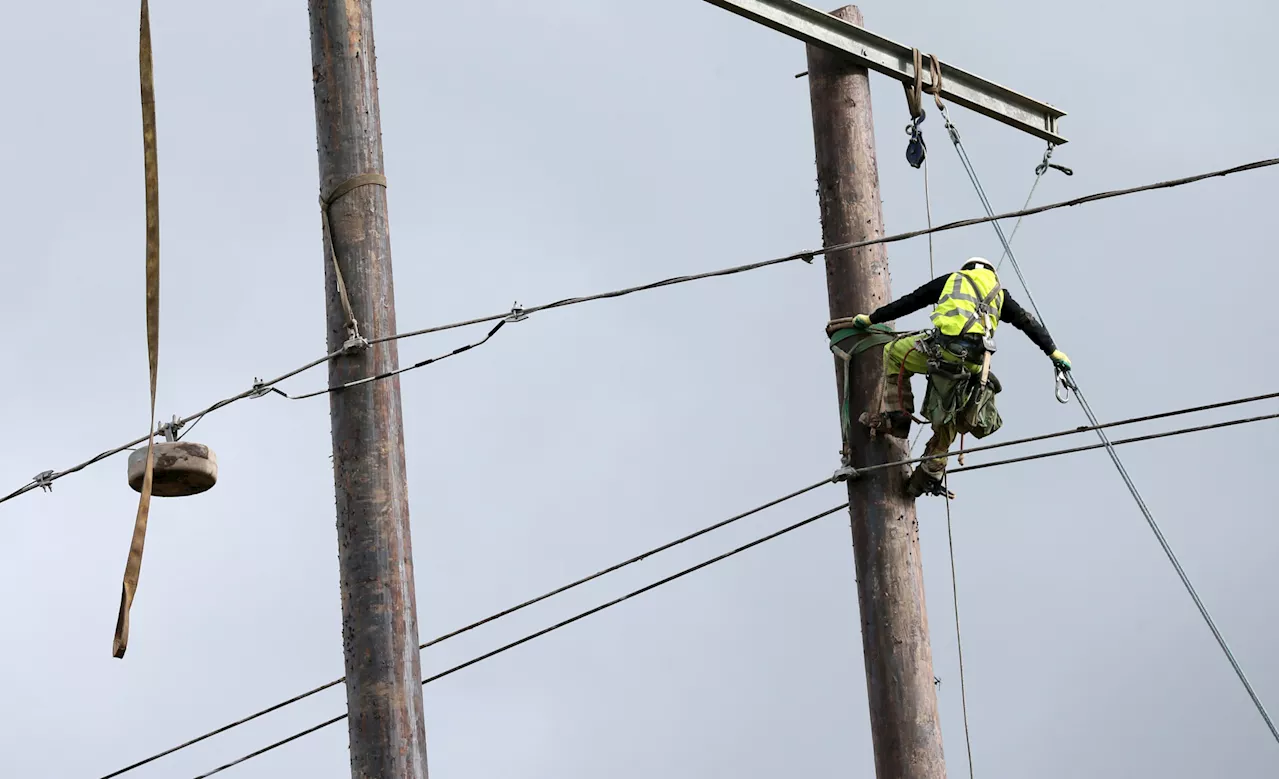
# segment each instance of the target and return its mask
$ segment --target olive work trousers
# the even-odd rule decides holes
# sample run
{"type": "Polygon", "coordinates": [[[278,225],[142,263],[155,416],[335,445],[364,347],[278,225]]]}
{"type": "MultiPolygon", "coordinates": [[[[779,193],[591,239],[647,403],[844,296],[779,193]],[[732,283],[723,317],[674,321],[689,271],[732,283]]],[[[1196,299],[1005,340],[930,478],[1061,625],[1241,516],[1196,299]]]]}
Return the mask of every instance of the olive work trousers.
{"type": "MultiPolygon", "coordinates": [[[[883,351],[884,375],[882,409],[887,412],[902,412],[909,415],[914,413],[914,399],[911,387],[911,376],[915,374],[928,374],[928,357],[921,342],[929,334],[919,334],[895,340],[886,346],[883,351]]],[[[926,444],[924,452],[921,456],[935,458],[924,460],[921,465],[925,472],[939,481],[946,469],[947,459],[944,455],[948,452],[958,435],[969,432],[962,420],[958,419],[949,424],[932,424],[933,434],[926,444]]],[[[981,364],[968,363],[945,349],[939,349],[942,359],[965,367],[976,374],[981,372],[981,364]]]]}

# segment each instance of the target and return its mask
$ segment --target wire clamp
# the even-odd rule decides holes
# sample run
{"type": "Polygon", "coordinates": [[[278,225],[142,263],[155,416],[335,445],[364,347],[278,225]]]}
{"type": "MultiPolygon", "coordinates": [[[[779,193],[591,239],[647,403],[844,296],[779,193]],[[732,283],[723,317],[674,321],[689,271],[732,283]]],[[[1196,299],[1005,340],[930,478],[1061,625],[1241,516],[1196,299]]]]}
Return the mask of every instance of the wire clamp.
{"type": "Polygon", "coordinates": [[[168,442],[173,442],[178,440],[178,435],[184,424],[175,414],[171,422],[161,423],[157,426],[156,434],[162,436],[168,442]]]}
{"type": "Polygon", "coordinates": [[[859,476],[859,473],[851,464],[845,463],[832,474],[831,481],[837,483],[854,480],[859,476]]]}
{"type": "Polygon", "coordinates": [[[255,377],[253,385],[249,395],[250,398],[260,398],[265,396],[270,393],[271,390],[262,379],[255,377]]]}
{"type": "Polygon", "coordinates": [[[367,339],[360,335],[358,329],[353,331],[351,335],[340,350],[342,354],[352,354],[361,351],[370,345],[367,339]]]}
{"type": "Polygon", "coordinates": [[[54,472],[53,470],[46,470],[33,477],[34,486],[39,488],[43,491],[52,493],[54,472]]]}
{"type": "Polygon", "coordinates": [[[808,253],[797,256],[798,258],[807,264],[812,264],[815,257],[815,253],[808,253]]]}
{"type": "Polygon", "coordinates": [[[519,305],[518,301],[514,302],[510,313],[505,317],[503,321],[509,323],[519,322],[528,319],[528,316],[523,308],[519,305]]]}

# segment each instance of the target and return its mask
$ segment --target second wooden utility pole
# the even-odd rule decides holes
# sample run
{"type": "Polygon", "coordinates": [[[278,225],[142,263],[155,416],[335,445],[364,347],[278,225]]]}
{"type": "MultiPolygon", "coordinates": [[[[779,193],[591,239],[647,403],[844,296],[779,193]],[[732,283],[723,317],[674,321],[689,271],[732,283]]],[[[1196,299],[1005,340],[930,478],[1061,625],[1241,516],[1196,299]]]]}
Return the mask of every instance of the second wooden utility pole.
{"type": "MultiPolygon", "coordinates": [[[[396,377],[333,391],[330,396],[351,768],[353,779],[427,779],[427,760],[399,381],[396,377]]],[[[397,368],[398,354],[395,340],[371,346],[362,341],[396,333],[396,324],[372,22],[371,0],[309,0],[313,73],[325,255],[327,338],[330,352],[347,347],[347,353],[328,362],[330,387],[397,368]]]]}
{"type": "MultiPolygon", "coordinates": [[[[861,475],[848,483],[864,659],[877,779],[943,779],[945,770],[927,622],[915,505],[905,494],[906,467],[861,475]]],[[[882,237],[884,230],[875,153],[868,72],[847,58],[811,45],[806,47],[824,246],[882,237]]],[[[869,313],[892,299],[885,244],[878,245],[827,254],[825,260],[831,319],[869,313]]],[[[853,358],[849,388],[851,417],[856,420],[862,410],[874,410],[882,374],[881,349],[873,349],[853,358]]],[[[873,440],[856,421],[846,444],[855,467],[907,458],[903,445],[883,436],[873,440]]],[[[863,18],[856,6],[846,6],[831,14],[861,27],[863,18]]],[[[838,397],[845,398],[842,373],[837,362],[838,397]]]]}

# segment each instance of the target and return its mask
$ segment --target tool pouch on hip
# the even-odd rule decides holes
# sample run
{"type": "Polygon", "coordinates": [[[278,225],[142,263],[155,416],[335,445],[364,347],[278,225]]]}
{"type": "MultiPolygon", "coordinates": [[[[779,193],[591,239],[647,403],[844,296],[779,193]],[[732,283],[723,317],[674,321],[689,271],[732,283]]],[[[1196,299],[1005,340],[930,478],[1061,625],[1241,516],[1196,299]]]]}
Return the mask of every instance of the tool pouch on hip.
{"type": "Polygon", "coordinates": [[[929,374],[921,412],[935,428],[953,426],[960,432],[971,434],[979,440],[997,431],[1003,423],[996,406],[995,397],[1002,388],[994,374],[989,374],[988,384],[983,388],[977,375],[965,371],[958,375],[934,371],[929,374]]]}

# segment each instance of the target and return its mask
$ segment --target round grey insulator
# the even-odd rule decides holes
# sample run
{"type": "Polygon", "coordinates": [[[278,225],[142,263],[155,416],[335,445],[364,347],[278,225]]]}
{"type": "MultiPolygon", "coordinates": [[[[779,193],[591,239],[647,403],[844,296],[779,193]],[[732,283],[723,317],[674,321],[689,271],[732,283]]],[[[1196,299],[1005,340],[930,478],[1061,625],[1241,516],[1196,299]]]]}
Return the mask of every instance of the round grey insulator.
{"type": "MultiPolygon", "coordinates": [[[[211,488],[216,483],[218,470],[216,456],[210,448],[202,444],[180,441],[176,442],[158,442],[153,445],[153,476],[152,495],[159,497],[178,497],[198,494],[211,488]]],[[[128,482],[130,487],[140,494],[142,487],[147,451],[147,446],[132,451],[128,459],[128,482]]]]}

